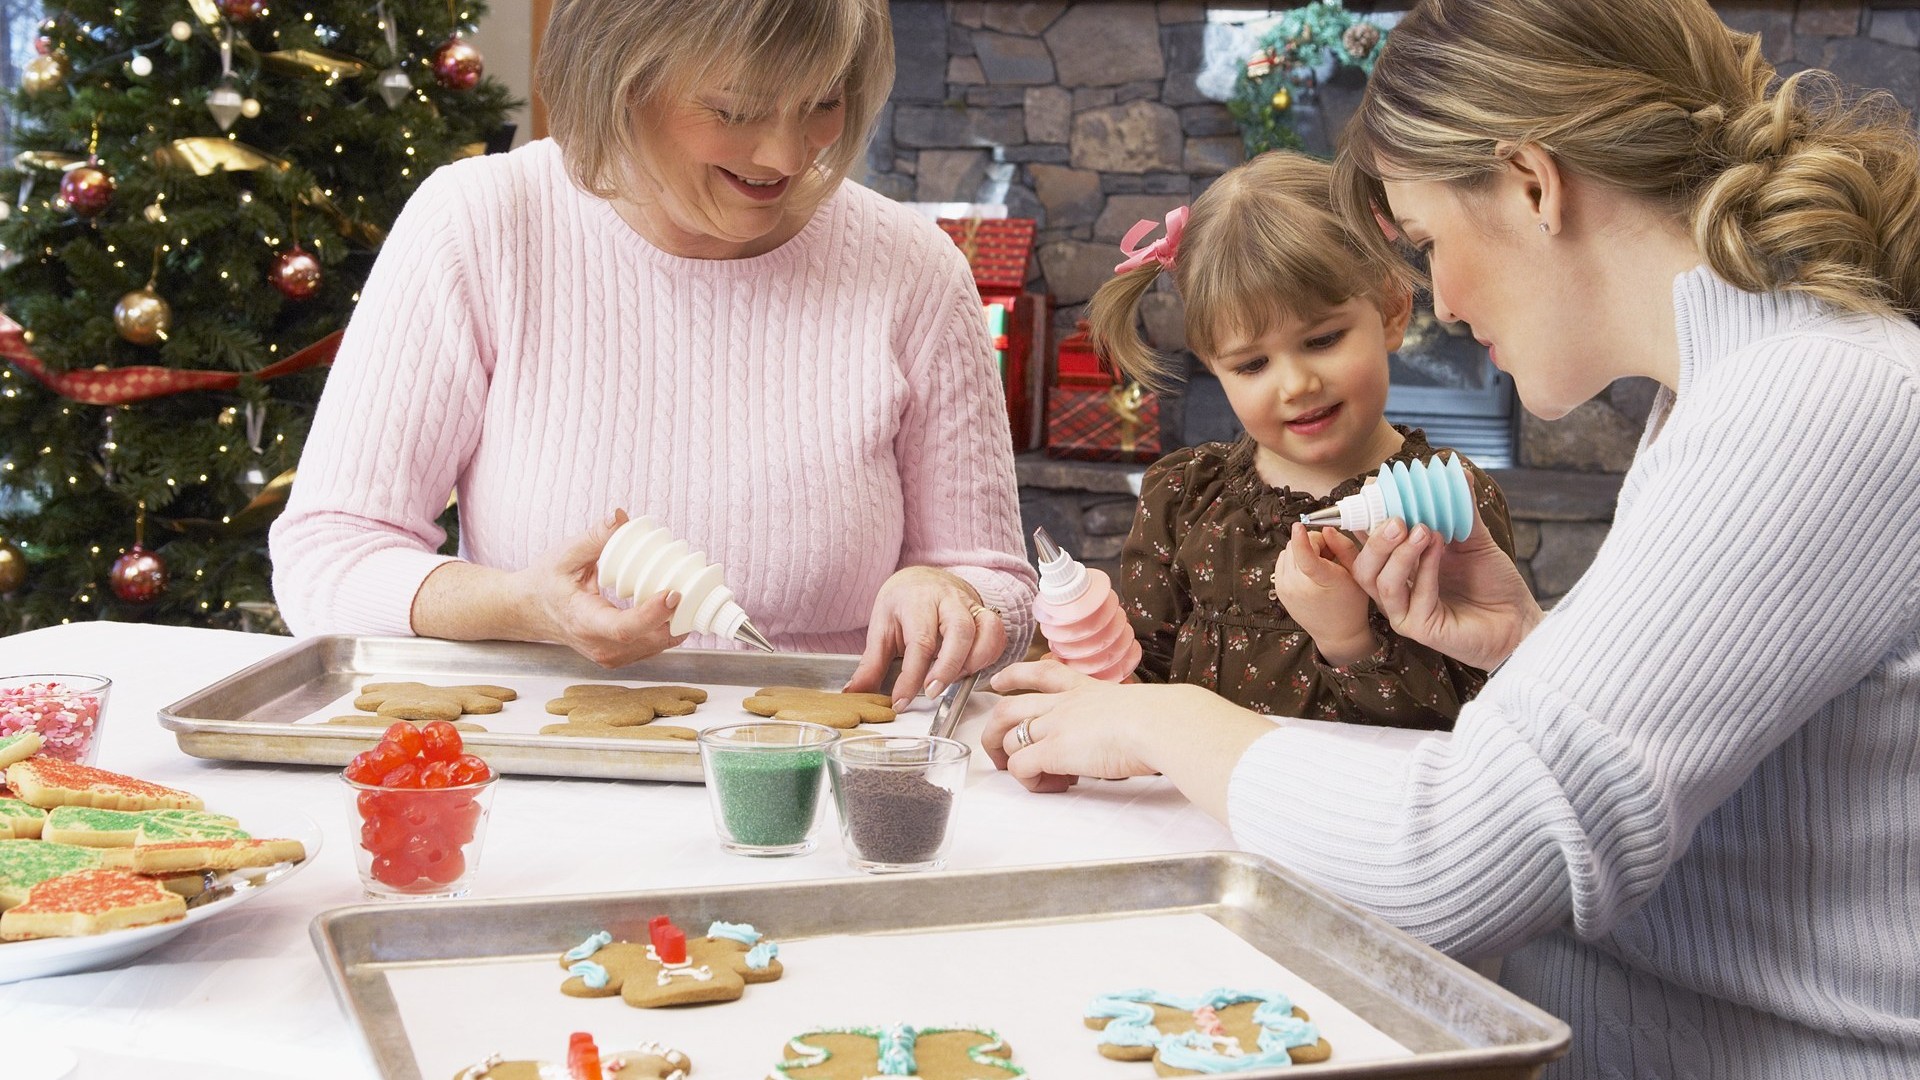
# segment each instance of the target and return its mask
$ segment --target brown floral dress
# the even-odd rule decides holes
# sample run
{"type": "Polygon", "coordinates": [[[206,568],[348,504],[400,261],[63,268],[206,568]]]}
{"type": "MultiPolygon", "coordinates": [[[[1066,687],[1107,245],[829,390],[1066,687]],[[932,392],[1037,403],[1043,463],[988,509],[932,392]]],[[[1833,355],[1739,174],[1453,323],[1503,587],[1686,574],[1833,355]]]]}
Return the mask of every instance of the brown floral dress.
{"type": "MultiPolygon", "coordinates": [[[[1291,522],[1357,491],[1373,472],[1344,481],[1325,497],[1269,486],[1255,470],[1256,443],[1244,435],[1234,443],[1214,443],[1178,450],[1155,463],[1144,475],[1140,505],[1122,556],[1119,595],[1144,653],[1137,675],[1144,681],[1195,683],[1259,713],[1434,730],[1450,729],[1461,705],[1479,691],[1487,674],[1394,634],[1376,610],[1370,616],[1382,644],[1373,654],[1343,668],[1325,664],[1310,637],[1271,594],[1271,573],[1289,538],[1291,522]]],[[[1497,544],[1512,555],[1511,527],[1503,494],[1485,473],[1469,463],[1480,514],[1497,544]]],[[[1389,461],[1428,459],[1436,453],[1420,430],[1399,427],[1405,445],[1389,461]]]]}

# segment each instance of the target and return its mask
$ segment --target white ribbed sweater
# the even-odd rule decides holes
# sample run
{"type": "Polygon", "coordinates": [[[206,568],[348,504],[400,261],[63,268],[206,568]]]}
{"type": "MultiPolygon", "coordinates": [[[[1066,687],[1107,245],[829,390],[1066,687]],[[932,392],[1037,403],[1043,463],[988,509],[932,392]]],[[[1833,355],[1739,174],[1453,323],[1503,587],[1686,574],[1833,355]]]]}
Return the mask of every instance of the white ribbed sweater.
{"type": "Polygon", "coordinates": [[[1507,953],[1502,981],[1574,1026],[1575,1050],[1551,1075],[1586,1078],[1883,1078],[1920,1076],[1920,493],[1920,330],[1905,322],[1839,313],[1797,295],[1741,293],[1701,267],[1675,280],[1681,362],[1678,394],[1661,396],[1619,499],[1615,524],[1588,572],[1461,713],[1454,735],[1400,756],[1285,727],[1259,740],[1235,768],[1229,820],[1240,843],[1299,869],[1450,953],[1467,958],[1507,953]]]}
{"type": "Polygon", "coordinates": [[[442,558],[434,520],[457,486],[464,558],[513,570],[619,508],[654,516],[718,563],[758,627],[786,650],[861,652],[877,589],[898,567],[936,564],[962,575],[1008,617],[1011,657],[1024,652],[1037,577],[1024,559],[1007,417],[976,292],[963,254],[933,223],[851,182],[832,195],[797,236],[772,252],[741,260],[679,259],[647,243],[607,204],[570,184],[557,146],[541,140],[513,152],[456,163],[434,173],[407,204],[372,271],[327,383],[286,511],[272,530],[275,594],[293,631],[409,634],[412,597],[442,558]]]}

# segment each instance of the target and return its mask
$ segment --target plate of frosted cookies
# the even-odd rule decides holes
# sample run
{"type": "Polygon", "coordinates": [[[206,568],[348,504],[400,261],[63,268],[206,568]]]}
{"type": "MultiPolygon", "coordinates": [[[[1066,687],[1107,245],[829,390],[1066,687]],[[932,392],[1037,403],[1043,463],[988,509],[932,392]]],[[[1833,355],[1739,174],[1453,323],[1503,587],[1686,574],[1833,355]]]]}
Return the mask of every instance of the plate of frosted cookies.
{"type": "Polygon", "coordinates": [[[40,754],[37,734],[30,731],[0,738],[6,790],[0,797],[0,983],[90,970],[127,961],[175,937],[190,926],[239,905],[305,866],[319,850],[322,833],[310,817],[270,807],[210,809],[193,793],[40,754]]]}

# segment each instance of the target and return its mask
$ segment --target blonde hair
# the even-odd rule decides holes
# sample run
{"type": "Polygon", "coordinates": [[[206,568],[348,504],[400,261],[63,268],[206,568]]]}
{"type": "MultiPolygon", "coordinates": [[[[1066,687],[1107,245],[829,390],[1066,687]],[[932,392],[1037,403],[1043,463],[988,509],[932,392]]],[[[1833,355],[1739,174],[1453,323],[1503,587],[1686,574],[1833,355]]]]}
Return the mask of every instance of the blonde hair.
{"type": "MultiPolygon", "coordinates": [[[[1175,259],[1173,282],[1183,302],[1188,347],[1208,363],[1228,341],[1249,341],[1288,319],[1311,320],[1359,295],[1371,296],[1383,309],[1412,288],[1412,274],[1403,259],[1389,250],[1380,258],[1335,211],[1331,199],[1332,168],[1325,162],[1295,153],[1275,151],[1264,154],[1223,174],[1192,206],[1175,259]]],[[[1110,279],[1095,292],[1088,310],[1090,336],[1097,351],[1126,376],[1162,390],[1175,378],[1169,362],[1143,342],[1137,327],[1139,304],[1163,270],[1151,262],[1110,279]]]]}
{"type": "Polygon", "coordinates": [[[1913,315],[1920,310],[1920,148],[1909,115],[1883,90],[1850,99],[1829,72],[1809,70],[1779,81],[1756,36],[1730,31],[1703,0],[1422,0],[1392,32],[1340,148],[1336,196],[1349,221],[1369,224],[1387,205],[1381,179],[1444,180],[1472,189],[1502,170],[1509,149],[1535,143],[1570,171],[1651,201],[1684,219],[1712,271],[1745,291],[1794,290],[1850,310],[1913,315]]]}
{"type": "Polygon", "coordinates": [[[796,194],[803,209],[830,194],[858,160],[893,85],[894,61],[890,15],[884,0],[557,0],[546,28],[536,74],[536,86],[547,107],[550,132],[563,153],[570,175],[582,189],[602,198],[635,198],[633,170],[649,170],[650,154],[639,138],[632,112],[639,106],[667,103],[717,81],[745,102],[787,103],[818,100],[838,85],[844,89],[845,131],[816,161],[821,181],[796,194]]]}

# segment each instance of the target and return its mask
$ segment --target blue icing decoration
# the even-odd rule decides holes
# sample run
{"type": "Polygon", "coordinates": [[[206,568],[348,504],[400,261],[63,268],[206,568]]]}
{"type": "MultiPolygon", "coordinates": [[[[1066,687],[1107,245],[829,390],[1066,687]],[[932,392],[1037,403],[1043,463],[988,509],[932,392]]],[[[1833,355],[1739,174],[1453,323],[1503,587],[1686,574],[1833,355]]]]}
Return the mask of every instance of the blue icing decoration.
{"type": "Polygon", "coordinates": [[[571,965],[567,970],[570,975],[581,978],[585,985],[591,989],[604,989],[609,981],[609,974],[604,967],[590,961],[582,960],[571,965]]]}
{"type": "Polygon", "coordinates": [[[564,958],[569,961],[579,961],[587,959],[612,942],[612,935],[608,932],[603,930],[592,934],[579,945],[569,950],[564,954],[564,958]]]}
{"type": "Polygon", "coordinates": [[[1158,1045],[1158,1061],[1166,1066],[1206,1074],[1237,1072],[1289,1066],[1293,1063],[1285,1050],[1249,1054],[1231,1055],[1221,1052],[1214,1038],[1196,1031],[1164,1037],[1158,1045]]]}
{"type": "Polygon", "coordinates": [[[917,1076],[917,1064],[914,1054],[916,1039],[916,1030],[909,1025],[892,1025],[881,1031],[878,1040],[878,1062],[881,1075],[909,1077],[917,1076]]]}
{"type": "Polygon", "coordinates": [[[1320,1040],[1316,1026],[1293,1015],[1293,1006],[1287,995],[1273,990],[1250,992],[1218,987],[1199,995],[1181,996],[1150,989],[1137,989],[1096,997],[1085,1012],[1089,1018],[1109,1018],[1110,1022],[1102,1029],[1100,1043],[1121,1046],[1153,1046],[1160,1051],[1159,1060],[1172,1067],[1203,1073],[1217,1073],[1291,1065],[1288,1048],[1313,1045],[1320,1040]],[[1169,1036],[1155,1028],[1153,1004],[1192,1013],[1205,1006],[1217,1010],[1247,1002],[1260,1002],[1251,1019],[1261,1028],[1257,1048],[1244,1048],[1238,1057],[1220,1052],[1214,1038],[1194,1031],[1169,1036]]]}
{"type": "Polygon", "coordinates": [[[762,936],[751,924],[735,924],[716,920],[707,929],[706,936],[714,938],[727,938],[748,946],[754,945],[762,936]]]}
{"type": "Polygon", "coordinates": [[[778,954],[778,945],[770,941],[761,941],[750,948],[746,955],[746,963],[750,969],[759,970],[765,969],[778,954]]]}

